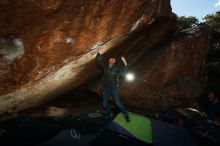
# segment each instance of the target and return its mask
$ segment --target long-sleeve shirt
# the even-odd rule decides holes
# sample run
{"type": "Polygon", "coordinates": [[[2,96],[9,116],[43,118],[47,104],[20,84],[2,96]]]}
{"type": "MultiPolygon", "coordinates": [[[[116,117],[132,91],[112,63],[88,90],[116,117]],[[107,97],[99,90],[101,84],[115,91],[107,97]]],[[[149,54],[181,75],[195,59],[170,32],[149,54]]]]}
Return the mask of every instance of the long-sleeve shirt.
{"type": "Polygon", "coordinates": [[[123,75],[125,71],[125,65],[116,64],[116,63],[111,67],[110,68],[108,64],[104,64],[102,60],[101,61],[101,57],[100,53],[97,53],[96,60],[96,64],[103,69],[104,73],[104,86],[107,87],[118,87],[119,85],[119,77],[123,75]]]}

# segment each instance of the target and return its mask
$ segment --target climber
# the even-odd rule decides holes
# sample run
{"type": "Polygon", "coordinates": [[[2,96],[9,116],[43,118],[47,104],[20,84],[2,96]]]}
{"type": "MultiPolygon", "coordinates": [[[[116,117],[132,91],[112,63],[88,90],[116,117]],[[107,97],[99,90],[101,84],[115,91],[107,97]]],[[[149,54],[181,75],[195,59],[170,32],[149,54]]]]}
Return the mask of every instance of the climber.
{"type": "Polygon", "coordinates": [[[121,55],[121,60],[123,64],[121,67],[120,64],[116,63],[116,58],[110,58],[107,65],[102,62],[100,53],[97,53],[96,58],[96,64],[100,67],[101,67],[104,72],[104,81],[103,102],[103,106],[109,117],[112,118],[113,116],[113,114],[111,108],[108,103],[110,96],[113,98],[117,106],[118,106],[120,110],[123,114],[127,122],[130,122],[131,120],[127,111],[120,99],[119,84],[119,78],[123,73],[127,64],[127,63],[126,59],[122,56],[121,55]]]}

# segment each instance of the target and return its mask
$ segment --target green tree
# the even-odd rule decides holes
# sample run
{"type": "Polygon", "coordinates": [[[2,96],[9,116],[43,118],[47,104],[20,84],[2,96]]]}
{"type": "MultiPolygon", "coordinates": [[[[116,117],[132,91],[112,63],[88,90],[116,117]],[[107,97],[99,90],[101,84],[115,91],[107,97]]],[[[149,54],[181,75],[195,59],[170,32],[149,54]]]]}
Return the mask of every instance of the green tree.
{"type": "Polygon", "coordinates": [[[180,16],[179,18],[178,16],[179,31],[184,30],[193,26],[198,26],[199,21],[198,20],[196,17],[192,16],[187,16],[189,17],[184,16],[180,16]]]}
{"type": "Polygon", "coordinates": [[[213,14],[210,14],[206,16],[203,18],[204,22],[208,27],[210,31],[211,34],[209,42],[210,42],[209,47],[209,55],[212,55],[209,58],[211,59],[216,58],[215,60],[219,62],[220,62],[220,11],[217,12],[213,14]]]}
{"type": "Polygon", "coordinates": [[[219,11],[214,14],[210,14],[204,17],[203,19],[205,22],[205,24],[209,26],[209,27],[212,31],[216,31],[216,32],[220,33],[220,11],[219,11]]]}
{"type": "Polygon", "coordinates": [[[203,18],[204,22],[205,25],[209,27],[208,28],[210,31],[210,33],[207,58],[205,72],[208,77],[208,88],[214,90],[219,90],[220,88],[220,11],[217,12],[212,14],[210,14],[208,15],[203,18]]]}

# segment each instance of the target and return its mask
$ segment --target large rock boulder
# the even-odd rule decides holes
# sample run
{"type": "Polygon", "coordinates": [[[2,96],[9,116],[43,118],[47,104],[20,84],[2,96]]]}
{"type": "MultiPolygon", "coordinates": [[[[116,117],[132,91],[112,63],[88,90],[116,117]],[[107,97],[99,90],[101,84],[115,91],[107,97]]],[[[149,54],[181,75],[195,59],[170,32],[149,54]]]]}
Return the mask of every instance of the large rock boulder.
{"type": "MultiPolygon", "coordinates": [[[[42,104],[70,90],[80,86],[96,78],[99,72],[94,62],[95,56],[98,50],[104,55],[105,60],[111,55],[119,56],[121,53],[127,58],[131,68],[140,79],[134,83],[127,84],[122,84],[122,97],[126,104],[132,106],[143,109],[156,109],[161,110],[181,104],[182,102],[175,103],[176,97],[187,103],[189,98],[184,97],[186,91],[195,89],[195,94],[189,92],[191,99],[195,99],[201,91],[199,79],[198,78],[202,70],[202,64],[205,57],[206,39],[206,35],[205,31],[199,31],[189,39],[186,34],[182,37],[176,37],[175,42],[172,35],[176,28],[176,17],[171,11],[170,0],[125,0],[121,1],[109,0],[45,0],[43,1],[31,0],[16,1],[12,0],[2,0],[0,4],[0,68],[0,113],[10,113],[19,111],[42,104]],[[180,92],[179,88],[185,88],[180,92]],[[165,105],[160,108],[160,104],[165,105]],[[130,92],[124,92],[128,90],[129,88],[130,92]],[[7,49],[9,45],[11,49],[7,49]],[[166,104],[171,100],[170,104],[166,104]]],[[[98,90],[98,85],[93,88],[98,90]]]]}

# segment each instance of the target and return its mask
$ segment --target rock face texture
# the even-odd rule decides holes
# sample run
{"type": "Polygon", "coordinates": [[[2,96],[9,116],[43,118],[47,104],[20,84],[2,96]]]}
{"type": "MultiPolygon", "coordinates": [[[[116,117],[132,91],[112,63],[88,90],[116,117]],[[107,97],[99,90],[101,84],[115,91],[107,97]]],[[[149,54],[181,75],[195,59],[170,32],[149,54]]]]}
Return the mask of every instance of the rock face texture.
{"type": "Polygon", "coordinates": [[[207,35],[206,30],[202,28],[188,34],[174,35],[176,28],[176,18],[171,9],[169,0],[125,0],[121,1],[109,0],[46,0],[42,1],[34,0],[1,0],[0,5],[0,114],[11,113],[19,111],[42,104],[70,90],[80,86],[86,86],[90,81],[92,85],[90,89],[101,94],[101,81],[94,83],[100,73],[94,62],[97,51],[101,52],[105,61],[110,56],[119,56],[122,54],[126,57],[129,64],[129,70],[135,73],[137,79],[133,82],[128,83],[122,81],[121,90],[122,99],[126,105],[146,110],[161,111],[180,105],[187,105],[201,94],[204,84],[200,79],[206,52],[207,35]]]}

